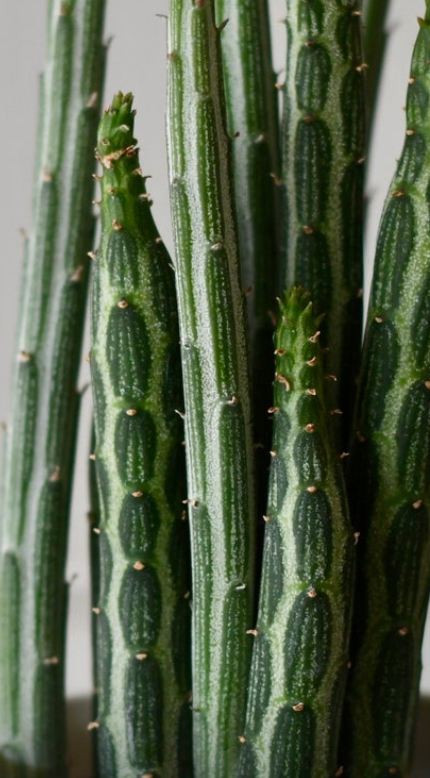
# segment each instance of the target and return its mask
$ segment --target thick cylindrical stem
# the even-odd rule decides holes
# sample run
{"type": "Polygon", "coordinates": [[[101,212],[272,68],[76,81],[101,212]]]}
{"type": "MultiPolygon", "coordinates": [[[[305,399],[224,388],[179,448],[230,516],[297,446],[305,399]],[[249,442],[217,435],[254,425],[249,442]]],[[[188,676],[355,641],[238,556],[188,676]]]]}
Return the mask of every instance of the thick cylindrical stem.
{"type": "Polygon", "coordinates": [[[347,447],[359,364],[362,322],[362,238],[364,115],[364,71],[362,55],[360,3],[356,0],[327,0],[323,3],[287,0],[287,57],[282,138],[283,158],[283,276],[288,282],[303,285],[311,294],[316,314],[326,314],[322,326],[322,346],[330,346],[326,359],[326,370],[337,378],[328,396],[333,407],[343,411],[337,422],[338,438],[343,448],[347,447]]]}
{"type": "Polygon", "coordinates": [[[42,82],[38,154],[34,195],[34,223],[27,250],[19,316],[18,351],[13,382],[13,410],[7,436],[0,523],[0,775],[33,775],[39,778],[58,778],[66,774],[64,731],[64,640],[66,609],[65,558],[74,448],[79,399],[76,387],[84,316],[88,262],[87,252],[91,249],[94,222],[91,201],[93,194],[91,173],[94,168],[93,154],[103,78],[105,51],[102,42],[104,0],[55,1],[49,4],[47,65],[42,82]]]}
{"type": "Polygon", "coordinates": [[[337,774],[337,747],[344,688],[346,679],[353,585],[353,536],[350,524],[339,458],[335,451],[332,438],[332,420],[326,407],[322,351],[320,344],[320,322],[313,314],[309,294],[294,288],[280,303],[280,316],[275,336],[276,371],[274,388],[272,457],[257,627],[249,632],[253,650],[246,724],[244,733],[239,774],[240,778],[323,778],[337,774]]]}
{"type": "Polygon", "coordinates": [[[172,0],[169,21],[168,141],[172,208],[176,251],[175,265],[180,323],[185,405],[185,434],[188,480],[188,503],[192,538],[193,644],[192,652],[194,743],[194,766],[196,778],[233,776],[244,717],[249,648],[246,632],[252,617],[252,570],[254,555],[254,508],[252,478],[252,440],[243,294],[240,286],[229,162],[230,146],[226,131],[220,66],[219,33],[215,26],[213,0],[172,0]]]}
{"type": "Polygon", "coordinates": [[[173,273],[169,257],[151,216],[151,197],[146,191],[133,132],[132,96],[119,93],[105,112],[99,130],[97,153],[104,170],[101,179],[102,236],[93,266],[91,367],[93,383],[96,444],[94,451],[100,503],[100,520],[97,527],[99,578],[93,610],[96,623],[96,680],[98,692],[96,726],[98,765],[100,778],[149,775],[177,778],[189,775],[191,717],[189,661],[190,628],[188,527],[182,516],[184,491],[181,407],[182,401],[179,338],[173,273]]]}
{"type": "Polygon", "coordinates": [[[430,2],[424,20],[419,20],[420,28],[413,55],[407,98],[405,143],[385,205],[378,238],[355,422],[355,436],[347,473],[353,523],[360,534],[355,624],[353,631],[351,676],[349,685],[347,719],[348,749],[345,753],[345,774],[354,778],[395,775],[403,778],[410,774],[411,743],[421,666],[420,651],[430,580],[430,249],[428,198],[430,187],[429,77],[430,39],[430,2]]]}

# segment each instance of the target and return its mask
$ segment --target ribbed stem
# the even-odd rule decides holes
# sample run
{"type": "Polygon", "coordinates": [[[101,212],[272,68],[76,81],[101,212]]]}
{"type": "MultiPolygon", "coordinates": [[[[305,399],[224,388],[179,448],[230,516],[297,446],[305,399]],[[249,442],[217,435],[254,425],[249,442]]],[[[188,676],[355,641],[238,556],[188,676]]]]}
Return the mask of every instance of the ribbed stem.
{"type": "Polygon", "coordinates": [[[404,778],[410,774],[411,741],[421,668],[420,651],[430,580],[430,296],[428,198],[430,187],[430,151],[429,112],[430,82],[428,63],[430,56],[430,5],[428,1],[425,20],[419,20],[420,28],[413,55],[407,100],[405,144],[386,202],[379,232],[355,422],[355,438],[348,469],[348,480],[353,521],[360,534],[357,601],[352,650],[353,663],[348,694],[348,716],[346,722],[349,744],[345,757],[345,774],[354,778],[376,778],[393,775],[404,778]]]}
{"type": "Polygon", "coordinates": [[[274,427],[262,575],[257,626],[251,633],[254,640],[247,712],[239,772],[240,778],[320,778],[335,775],[337,768],[337,744],[347,667],[353,581],[353,538],[346,501],[340,462],[333,445],[330,419],[324,400],[325,382],[320,337],[320,321],[314,317],[309,294],[294,288],[280,303],[280,316],[275,336],[276,367],[272,413],[274,427]]]}
{"type": "Polygon", "coordinates": [[[284,91],[283,144],[283,191],[285,197],[283,211],[283,273],[288,282],[302,285],[310,291],[317,314],[325,313],[325,320],[322,324],[322,345],[331,344],[326,360],[326,370],[337,378],[329,397],[332,406],[344,412],[337,424],[341,446],[347,447],[355,392],[355,380],[358,374],[362,323],[362,242],[364,106],[360,3],[356,0],[333,0],[319,1],[287,0],[287,61],[284,91]]]}
{"type": "Polygon", "coordinates": [[[19,316],[18,353],[14,372],[12,420],[8,428],[1,511],[0,614],[0,775],[58,778],[65,775],[64,708],[64,640],[66,609],[66,589],[64,569],[73,460],[79,399],[76,387],[85,304],[88,258],[93,232],[91,172],[94,166],[93,153],[103,76],[105,52],[101,41],[105,0],[77,0],[72,3],[58,0],[49,4],[47,63],[41,93],[39,148],[34,195],[33,225],[25,266],[19,316]]]}
{"type": "Polygon", "coordinates": [[[98,598],[93,608],[96,621],[97,745],[100,778],[140,774],[177,778],[191,775],[185,760],[189,757],[191,729],[189,659],[190,608],[188,599],[190,582],[187,524],[182,518],[184,492],[181,405],[182,401],[179,342],[174,283],[170,260],[152,217],[133,132],[132,96],[119,93],[105,112],[99,130],[97,153],[102,166],[102,232],[100,246],[94,263],[91,362],[95,407],[95,459],[100,505],[100,522],[97,527],[99,567],[98,598]]]}
{"type": "Polygon", "coordinates": [[[369,0],[364,5],[364,48],[365,60],[368,67],[366,75],[366,93],[368,138],[368,144],[371,143],[371,132],[373,125],[380,82],[383,66],[387,42],[386,21],[390,0],[369,0]]]}
{"type": "Polygon", "coordinates": [[[230,146],[226,131],[220,67],[219,32],[215,26],[213,0],[172,0],[169,23],[168,86],[168,140],[172,207],[176,252],[175,266],[179,308],[185,404],[185,434],[188,476],[188,494],[192,544],[193,636],[192,661],[193,668],[194,765],[196,778],[222,778],[234,775],[239,743],[238,738],[243,726],[247,674],[250,645],[246,632],[252,616],[252,568],[254,556],[254,513],[252,479],[252,444],[243,298],[240,285],[235,226],[232,216],[232,199],[229,158],[230,146]]]}

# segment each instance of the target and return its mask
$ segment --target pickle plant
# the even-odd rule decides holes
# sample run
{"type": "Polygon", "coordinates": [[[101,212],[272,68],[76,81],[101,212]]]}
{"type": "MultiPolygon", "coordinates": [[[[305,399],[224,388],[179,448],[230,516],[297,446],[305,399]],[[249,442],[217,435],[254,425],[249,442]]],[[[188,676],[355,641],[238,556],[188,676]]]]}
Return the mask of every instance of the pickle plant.
{"type": "Polygon", "coordinates": [[[408,776],[420,666],[420,651],[430,580],[430,236],[428,207],[430,187],[430,0],[420,24],[408,87],[406,140],[381,221],[364,346],[360,354],[365,123],[371,128],[382,58],[387,1],[286,0],[287,57],[283,89],[275,81],[271,61],[267,0],[170,0],[167,64],[168,77],[167,138],[174,251],[171,259],[154,223],[136,143],[132,94],[118,93],[103,114],[96,139],[105,50],[101,42],[104,0],[49,0],[48,66],[43,81],[33,232],[25,265],[12,420],[7,436],[0,525],[0,776],[6,778],[66,778],[63,678],[66,601],[64,564],[79,396],[75,391],[90,253],[92,269],[90,358],[94,404],[94,442],[90,460],[94,507],[91,527],[95,700],[90,728],[95,737],[97,778],[307,778],[408,776]],[[91,210],[93,146],[100,166],[100,239],[93,251],[94,218],[91,210]],[[270,466],[254,455],[261,445],[270,466]],[[279,124],[277,95],[284,101],[279,124]],[[367,24],[362,47],[362,10],[367,24]]]}

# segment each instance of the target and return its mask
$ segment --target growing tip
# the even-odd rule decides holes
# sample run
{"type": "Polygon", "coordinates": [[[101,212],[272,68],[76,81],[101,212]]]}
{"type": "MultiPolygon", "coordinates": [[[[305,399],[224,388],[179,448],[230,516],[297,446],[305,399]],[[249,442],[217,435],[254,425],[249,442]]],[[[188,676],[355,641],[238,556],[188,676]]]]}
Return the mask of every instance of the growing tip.
{"type": "Polygon", "coordinates": [[[134,122],[135,112],[132,107],[134,97],[132,93],[123,94],[122,92],[118,92],[113,98],[111,104],[105,108],[99,125],[97,147],[98,156],[102,159],[126,150],[136,145],[136,140],[133,136],[134,122]]]}

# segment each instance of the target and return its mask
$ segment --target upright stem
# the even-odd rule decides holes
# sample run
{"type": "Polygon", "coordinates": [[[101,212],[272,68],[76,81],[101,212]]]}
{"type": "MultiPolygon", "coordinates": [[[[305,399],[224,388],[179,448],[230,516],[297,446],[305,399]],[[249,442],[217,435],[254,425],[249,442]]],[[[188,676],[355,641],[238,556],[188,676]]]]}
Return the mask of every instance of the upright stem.
{"type": "Polygon", "coordinates": [[[193,645],[192,652],[195,778],[234,776],[240,736],[243,727],[250,642],[246,632],[252,620],[254,541],[253,454],[243,294],[240,283],[229,161],[230,145],[226,132],[218,31],[215,25],[213,0],[172,0],[169,27],[168,148],[176,256],[175,265],[178,297],[185,403],[185,437],[188,473],[188,500],[192,548],[193,645]]]}
{"type": "Polygon", "coordinates": [[[105,0],[54,1],[49,4],[47,64],[42,82],[38,158],[34,196],[34,225],[28,244],[19,317],[18,352],[14,371],[12,420],[8,428],[1,510],[0,535],[0,767],[1,776],[31,776],[35,778],[58,778],[65,775],[64,645],[67,593],[64,571],[75,437],[78,417],[79,397],[76,387],[79,366],[89,261],[86,253],[91,249],[94,224],[91,207],[93,155],[103,78],[105,53],[102,37],[105,0]]]}

